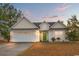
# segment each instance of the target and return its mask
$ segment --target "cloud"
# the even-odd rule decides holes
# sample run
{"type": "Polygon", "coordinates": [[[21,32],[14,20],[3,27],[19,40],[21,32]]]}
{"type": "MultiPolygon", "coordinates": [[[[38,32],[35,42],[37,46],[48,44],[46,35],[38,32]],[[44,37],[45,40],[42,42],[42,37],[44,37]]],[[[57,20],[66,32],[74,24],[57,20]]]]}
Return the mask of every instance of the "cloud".
{"type": "Polygon", "coordinates": [[[67,4],[63,4],[59,6],[55,9],[53,10],[56,12],[61,12],[59,13],[64,12],[72,5],[67,4]]]}
{"type": "Polygon", "coordinates": [[[39,18],[38,16],[38,19],[36,19],[36,16],[34,16],[31,10],[23,10],[23,13],[26,18],[28,18],[29,20],[31,20],[31,21],[37,21],[40,20],[41,21],[42,20],[54,21],[54,20],[63,20],[64,19],[64,16],[59,16],[59,15],[56,15],[56,14],[60,13],[60,14],[66,11],[70,8],[71,5],[70,4],[61,4],[55,8],[54,10],[51,10],[47,13],[47,11],[43,11],[43,12],[41,10],[42,14],[44,13],[46,13],[45,15],[47,14],[47,16],[43,16],[41,15],[42,17],[39,18]],[[52,13],[56,13],[55,15],[52,15],[52,13]],[[41,20],[40,19],[41,19],[41,20]]]}
{"type": "Polygon", "coordinates": [[[23,10],[23,14],[26,18],[31,19],[33,18],[33,14],[31,10],[23,10]]]}
{"type": "Polygon", "coordinates": [[[22,12],[24,17],[25,17],[31,21],[36,21],[34,16],[33,15],[32,11],[30,10],[23,10],[22,12]]]}
{"type": "Polygon", "coordinates": [[[55,20],[55,22],[59,20],[62,21],[63,21],[64,17],[62,16],[43,16],[42,18],[43,22],[45,20],[49,22],[54,22],[55,20]]]}
{"type": "Polygon", "coordinates": [[[42,18],[57,18],[59,16],[42,16],[42,18]]]}
{"type": "Polygon", "coordinates": [[[31,17],[32,17],[32,12],[29,10],[23,10],[22,12],[24,16],[28,18],[31,17]]]}
{"type": "Polygon", "coordinates": [[[58,20],[63,21],[64,19],[64,15],[60,13],[63,13],[67,11],[72,5],[68,4],[64,3],[66,4],[61,4],[54,9],[49,11],[51,12],[48,13],[48,16],[43,16],[42,19],[49,21],[57,21],[58,20]],[[56,15],[53,14],[54,12],[55,14],[56,15]]]}

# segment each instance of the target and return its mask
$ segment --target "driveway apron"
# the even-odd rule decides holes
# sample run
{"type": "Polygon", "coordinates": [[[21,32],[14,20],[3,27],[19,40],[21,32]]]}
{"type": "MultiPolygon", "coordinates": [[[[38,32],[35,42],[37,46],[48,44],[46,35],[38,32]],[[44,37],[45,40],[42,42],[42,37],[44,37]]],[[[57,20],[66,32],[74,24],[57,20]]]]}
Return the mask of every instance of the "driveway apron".
{"type": "Polygon", "coordinates": [[[1,44],[0,47],[0,56],[15,56],[20,52],[24,50],[29,48],[30,46],[31,48],[32,43],[7,43],[5,44],[1,44]]]}

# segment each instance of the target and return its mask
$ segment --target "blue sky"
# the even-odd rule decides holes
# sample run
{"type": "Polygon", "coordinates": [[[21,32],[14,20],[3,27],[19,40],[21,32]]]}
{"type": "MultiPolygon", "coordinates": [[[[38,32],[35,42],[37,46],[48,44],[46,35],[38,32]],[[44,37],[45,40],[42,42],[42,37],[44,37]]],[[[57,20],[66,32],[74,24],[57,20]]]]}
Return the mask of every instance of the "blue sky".
{"type": "Polygon", "coordinates": [[[55,21],[59,20],[64,21],[68,20],[68,17],[69,19],[72,15],[76,15],[79,20],[79,4],[75,3],[71,4],[61,3],[15,3],[17,4],[13,4],[15,8],[22,10],[25,17],[29,18],[29,20],[34,21],[41,21],[45,20],[50,22],[51,21],[55,21]]]}

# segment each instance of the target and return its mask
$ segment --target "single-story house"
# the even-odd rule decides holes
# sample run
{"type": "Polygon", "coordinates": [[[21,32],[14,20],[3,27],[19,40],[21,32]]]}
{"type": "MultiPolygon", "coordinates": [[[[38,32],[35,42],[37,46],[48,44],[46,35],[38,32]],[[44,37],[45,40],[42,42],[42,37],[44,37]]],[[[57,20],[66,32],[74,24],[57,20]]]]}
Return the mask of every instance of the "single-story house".
{"type": "Polygon", "coordinates": [[[41,41],[45,40],[49,40],[47,41],[52,42],[52,40],[50,39],[54,38],[56,39],[55,41],[65,41],[66,39],[65,40],[66,36],[65,32],[66,30],[66,26],[63,24],[64,23],[59,21],[55,22],[45,22],[47,21],[39,22],[32,22],[27,19],[28,18],[22,17],[24,18],[20,18],[16,23],[16,24],[13,25],[11,30],[10,33],[10,41],[13,42],[40,42],[41,39],[41,41]],[[58,40],[55,38],[61,38],[59,39],[61,40],[58,40]]]}

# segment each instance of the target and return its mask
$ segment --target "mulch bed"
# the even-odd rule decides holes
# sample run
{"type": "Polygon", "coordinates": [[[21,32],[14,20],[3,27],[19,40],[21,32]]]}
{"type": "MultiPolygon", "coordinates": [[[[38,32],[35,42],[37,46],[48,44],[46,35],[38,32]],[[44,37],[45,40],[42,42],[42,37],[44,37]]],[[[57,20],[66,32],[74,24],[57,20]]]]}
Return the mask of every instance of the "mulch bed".
{"type": "Polygon", "coordinates": [[[29,48],[26,50],[20,53],[19,52],[19,56],[68,56],[79,55],[79,43],[75,43],[74,42],[70,43],[33,43],[33,45],[29,48]]]}
{"type": "Polygon", "coordinates": [[[4,40],[0,40],[0,44],[5,43],[7,42],[4,40]]]}

